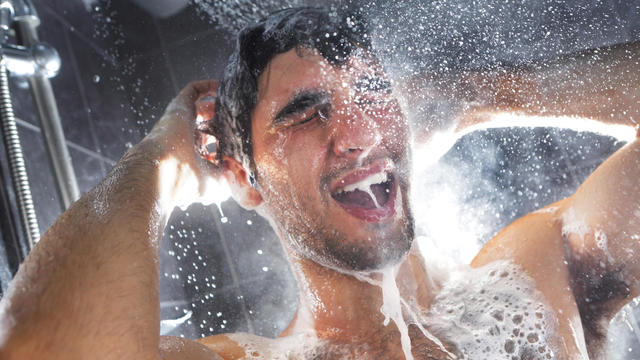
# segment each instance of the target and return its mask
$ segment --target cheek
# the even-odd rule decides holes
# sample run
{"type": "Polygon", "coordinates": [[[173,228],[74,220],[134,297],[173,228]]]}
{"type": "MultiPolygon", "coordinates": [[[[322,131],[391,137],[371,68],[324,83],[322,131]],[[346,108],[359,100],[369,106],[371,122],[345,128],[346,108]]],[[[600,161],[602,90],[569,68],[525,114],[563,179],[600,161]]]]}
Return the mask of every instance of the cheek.
{"type": "Polygon", "coordinates": [[[314,132],[305,132],[301,131],[284,135],[280,134],[264,142],[263,146],[253,148],[257,150],[256,163],[260,177],[267,180],[270,184],[288,192],[293,191],[294,195],[302,193],[306,196],[312,196],[317,193],[318,185],[327,152],[326,142],[320,134],[311,134],[314,132]]]}
{"type": "MultiPolygon", "coordinates": [[[[313,191],[313,188],[317,189],[319,180],[327,153],[327,143],[322,136],[310,136],[307,134],[298,133],[300,134],[292,134],[286,147],[286,155],[288,159],[290,174],[294,183],[302,187],[307,191],[313,191]]],[[[307,195],[313,196],[311,193],[307,195]]]]}

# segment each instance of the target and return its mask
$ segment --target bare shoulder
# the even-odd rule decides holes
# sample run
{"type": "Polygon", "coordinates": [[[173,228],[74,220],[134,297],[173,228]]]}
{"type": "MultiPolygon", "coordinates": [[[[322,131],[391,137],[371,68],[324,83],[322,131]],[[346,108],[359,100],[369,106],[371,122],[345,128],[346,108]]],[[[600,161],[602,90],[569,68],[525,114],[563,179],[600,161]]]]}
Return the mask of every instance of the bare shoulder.
{"type": "Polygon", "coordinates": [[[479,267],[495,261],[507,260],[519,266],[536,284],[537,289],[555,305],[564,307],[574,302],[570,286],[571,276],[568,264],[567,253],[562,233],[562,220],[561,216],[563,205],[562,201],[531,213],[515,221],[500,232],[483,247],[471,264],[472,267],[479,267]]]}
{"type": "Polygon", "coordinates": [[[555,262],[564,260],[566,251],[563,243],[562,232],[561,214],[564,203],[560,201],[544,208],[528,214],[516,220],[493,237],[480,251],[471,263],[472,267],[479,267],[494,261],[505,260],[511,260],[535,276],[536,268],[544,269],[547,261],[555,262]]]}

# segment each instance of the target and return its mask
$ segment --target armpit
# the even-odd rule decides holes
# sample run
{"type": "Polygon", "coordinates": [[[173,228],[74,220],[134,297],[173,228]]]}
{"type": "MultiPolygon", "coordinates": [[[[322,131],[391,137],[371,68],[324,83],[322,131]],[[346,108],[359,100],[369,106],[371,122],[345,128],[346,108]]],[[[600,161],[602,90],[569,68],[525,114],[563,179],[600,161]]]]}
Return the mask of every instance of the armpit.
{"type": "Polygon", "coordinates": [[[609,320],[619,309],[620,303],[630,295],[629,285],[624,279],[622,265],[612,265],[604,255],[588,253],[580,249],[573,248],[569,239],[570,235],[566,235],[564,240],[567,245],[571,287],[579,310],[586,339],[590,348],[595,343],[601,344],[606,338],[609,320]]]}

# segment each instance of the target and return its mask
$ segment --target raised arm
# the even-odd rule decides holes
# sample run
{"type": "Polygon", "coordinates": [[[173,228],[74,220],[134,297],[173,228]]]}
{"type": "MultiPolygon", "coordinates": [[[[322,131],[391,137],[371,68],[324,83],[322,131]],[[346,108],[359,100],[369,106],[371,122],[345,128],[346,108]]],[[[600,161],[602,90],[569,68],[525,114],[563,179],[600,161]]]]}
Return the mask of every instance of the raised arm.
{"type": "Polygon", "coordinates": [[[195,200],[201,193],[201,179],[217,175],[214,167],[201,159],[194,151],[195,125],[195,103],[200,94],[215,91],[217,82],[205,81],[191,84],[176,97],[149,135],[140,143],[130,149],[107,176],[93,189],[69,208],[48,230],[21,266],[8,291],[0,303],[0,359],[157,359],[159,355],[158,247],[167,218],[179,199],[195,200]]]}
{"type": "MultiPolygon", "coordinates": [[[[462,87],[467,94],[460,94],[474,103],[467,112],[460,117],[459,130],[490,120],[489,113],[503,112],[542,117],[578,117],[603,122],[608,124],[635,125],[640,118],[640,42],[589,50],[564,56],[554,60],[531,64],[527,66],[469,73],[462,75],[462,87]]],[[[560,118],[555,126],[572,126],[562,123],[568,119],[560,118]]],[[[551,124],[537,124],[533,121],[527,126],[547,126],[551,124]]]]}
{"type": "Polygon", "coordinates": [[[589,355],[597,358],[602,351],[610,320],[624,305],[640,294],[640,179],[640,140],[636,140],[619,150],[594,171],[573,195],[516,220],[500,232],[486,244],[472,262],[470,266],[479,267],[497,260],[509,260],[520,266],[525,273],[533,279],[538,289],[555,312],[557,332],[559,358],[584,359],[589,355]]]}
{"type": "Polygon", "coordinates": [[[512,126],[554,126],[585,130],[594,127],[585,122],[571,121],[568,117],[597,121],[602,123],[635,126],[640,117],[640,42],[590,50],[563,56],[553,60],[512,67],[507,66],[489,69],[462,71],[447,75],[427,74],[409,78],[399,83],[399,90],[407,100],[408,108],[419,108],[423,103],[443,104],[430,108],[445,109],[432,116],[420,116],[416,121],[425,118],[425,124],[417,127],[417,141],[427,142],[436,129],[448,129],[454,124],[456,132],[463,134],[473,129],[512,126]],[[500,117],[504,120],[496,121],[496,115],[510,115],[500,117]]]}

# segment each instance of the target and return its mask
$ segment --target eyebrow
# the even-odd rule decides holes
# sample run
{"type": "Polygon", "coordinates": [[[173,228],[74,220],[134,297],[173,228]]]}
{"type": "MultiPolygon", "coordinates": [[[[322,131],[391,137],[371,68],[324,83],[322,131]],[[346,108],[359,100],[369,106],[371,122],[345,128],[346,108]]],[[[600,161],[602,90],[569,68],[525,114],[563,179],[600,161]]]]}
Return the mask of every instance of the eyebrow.
{"type": "Polygon", "coordinates": [[[273,123],[276,124],[283,121],[287,116],[299,113],[309,108],[326,102],[328,98],[326,92],[318,90],[303,90],[296,93],[288,102],[277,114],[273,119],[273,123]]]}

